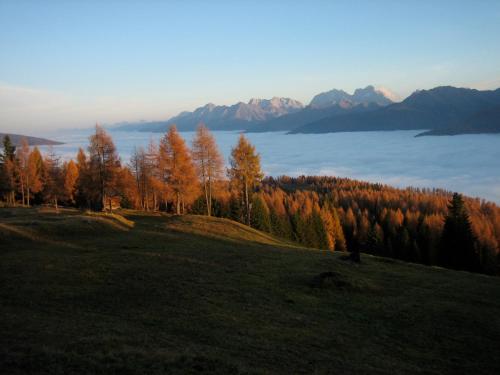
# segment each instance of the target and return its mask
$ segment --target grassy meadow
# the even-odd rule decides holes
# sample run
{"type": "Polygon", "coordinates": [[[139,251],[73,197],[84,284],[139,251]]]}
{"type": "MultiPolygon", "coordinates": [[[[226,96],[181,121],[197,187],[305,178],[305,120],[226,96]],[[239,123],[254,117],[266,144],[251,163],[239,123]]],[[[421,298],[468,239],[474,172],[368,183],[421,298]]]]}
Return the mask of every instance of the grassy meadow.
{"type": "Polygon", "coordinates": [[[126,211],[111,215],[86,213],[64,209],[57,213],[48,208],[0,208],[0,372],[4,374],[105,374],[154,374],[239,373],[256,374],[293,373],[316,374],[332,373],[355,374],[455,374],[459,373],[500,374],[500,278],[407,263],[362,254],[361,265],[342,260],[342,254],[303,248],[228,220],[198,216],[176,216],[126,211]],[[317,276],[324,272],[332,272],[332,277],[319,282],[317,276]]]}

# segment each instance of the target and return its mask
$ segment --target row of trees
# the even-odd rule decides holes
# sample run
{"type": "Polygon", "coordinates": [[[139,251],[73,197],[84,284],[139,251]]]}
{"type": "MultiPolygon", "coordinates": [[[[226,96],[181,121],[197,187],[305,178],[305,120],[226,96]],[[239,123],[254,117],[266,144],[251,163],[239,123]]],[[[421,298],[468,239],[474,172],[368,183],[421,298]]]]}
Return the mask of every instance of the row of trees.
{"type": "Polygon", "coordinates": [[[87,150],[79,149],[76,160],[62,163],[52,151],[43,157],[37,147],[31,149],[25,140],[19,148],[13,146],[8,136],[3,139],[3,151],[0,157],[0,193],[6,203],[14,206],[19,201],[24,205],[47,203],[71,205],[94,210],[111,210],[118,206],[149,210],[165,210],[181,214],[202,208],[209,217],[215,213],[214,202],[218,201],[218,212],[222,213],[221,203],[228,207],[238,206],[239,219],[249,225],[252,221],[251,211],[253,195],[263,176],[260,165],[260,157],[245,137],[241,135],[231,154],[229,170],[225,171],[224,162],[213,136],[204,125],[199,125],[191,150],[173,125],[156,145],[152,141],[147,149],[141,147],[135,150],[128,164],[122,164],[112,139],[101,126],[96,126],[95,132],[89,139],[87,150]],[[231,205],[228,201],[229,197],[238,201],[231,205]]]}
{"type": "Polygon", "coordinates": [[[25,138],[17,149],[11,142],[7,135],[3,141],[3,151],[0,155],[0,192],[7,204],[15,205],[19,199],[21,204],[29,206],[33,203],[52,202],[56,208],[61,200],[67,203],[73,202],[73,190],[77,177],[77,168],[73,161],[62,163],[52,150],[43,157],[37,147],[31,150],[25,138]]]}
{"type": "Polygon", "coordinates": [[[5,137],[0,158],[0,193],[7,204],[20,203],[24,205],[47,203],[67,205],[96,210],[111,210],[119,206],[149,211],[161,210],[178,214],[191,213],[231,218],[264,231],[316,248],[356,252],[361,251],[402,260],[489,273],[499,273],[500,209],[492,203],[464,197],[441,190],[415,189],[398,189],[378,184],[333,177],[263,178],[259,154],[242,134],[232,150],[227,171],[214,138],[205,126],[199,125],[190,149],[173,125],[157,144],[151,142],[147,148],[137,148],[128,163],[122,163],[110,136],[99,125],[89,140],[87,151],[80,149],[75,161],[61,162],[53,152],[42,155],[36,147],[31,150],[25,141],[17,149],[5,137]]]}

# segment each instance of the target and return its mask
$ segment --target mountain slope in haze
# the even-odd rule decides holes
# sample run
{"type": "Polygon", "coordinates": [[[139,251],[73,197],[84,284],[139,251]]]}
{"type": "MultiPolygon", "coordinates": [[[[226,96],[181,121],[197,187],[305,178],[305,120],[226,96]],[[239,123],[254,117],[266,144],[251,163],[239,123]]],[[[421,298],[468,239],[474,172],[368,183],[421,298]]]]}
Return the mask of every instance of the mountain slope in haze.
{"type": "Polygon", "coordinates": [[[345,102],[340,103],[327,107],[316,107],[308,106],[300,111],[279,117],[266,121],[255,124],[246,131],[249,132],[263,132],[286,131],[290,131],[303,125],[329,117],[350,113],[372,111],[381,107],[374,103],[353,105],[345,102]]]}
{"type": "Polygon", "coordinates": [[[252,99],[247,103],[240,102],[230,106],[220,106],[210,103],[191,112],[187,111],[173,117],[166,121],[141,123],[142,124],[128,124],[116,128],[122,130],[135,130],[159,132],[163,132],[171,125],[175,124],[180,131],[190,131],[195,130],[199,123],[203,123],[213,130],[244,130],[249,128],[254,124],[299,111],[305,106],[298,101],[288,98],[273,97],[272,99],[252,99]]]}
{"type": "Polygon", "coordinates": [[[344,105],[350,104],[352,107],[360,104],[369,104],[374,103],[380,106],[385,106],[393,103],[393,102],[384,91],[376,90],[374,86],[370,85],[365,88],[357,88],[352,95],[342,90],[334,89],[330,91],[321,93],[315,96],[310,102],[310,106],[316,108],[321,108],[330,107],[336,105],[344,105]]]}
{"type": "MultiPolygon", "coordinates": [[[[470,118],[479,113],[500,105],[500,89],[484,91],[446,86],[427,90],[417,91],[400,103],[395,103],[371,112],[353,113],[332,116],[301,126],[290,133],[318,133],[356,131],[401,130],[414,130],[427,129],[431,130],[446,129],[459,129],[470,118]]],[[[498,127],[496,131],[500,131],[498,127]]]]}
{"type": "Polygon", "coordinates": [[[288,374],[330,373],[351,374],[450,374],[472,371],[478,374],[500,374],[498,343],[500,339],[500,279],[494,277],[408,263],[362,254],[360,265],[342,261],[342,253],[296,247],[243,225],[228,220],[198,216],[170,216],[153,213],[122,211],[112,215],[63,209],[57,214],[47,207],[38,209],[0,209],[0,243],[5,245],[0,252],[0,366],[4,374],[288,374]],[[318,276],[329,271],[332,276],[322,281],[318,276]]]}
{"type": "Polygon", "coordinates": [[[168,121],[167,126],[174,124],[181,130],[194,130],[199,123],[203,123],[213,130],[243,130],[252,126],[252,124],[298,111],[303,108],[303,104],[295,100],[288,98],[281,98],[275,97],[269,100],[261,99],[252,99],[247,103],[242,102],[229,106],[217,106],[211,103],[199,108],[192,112],[184,112],[179,115],[172,118],[168,121]]]}
{"type": "Polygon", "coordinates": [[[22,145],[21,144],[21,142],[23,138],[27,140],[27,141],[30,146],[47,145],[59,145],[64,143],[56,141],[55,141],[42,138],[22,135],[17,134],[1,133],[0,134],[0,145],[6,135],[10,137],[12,143],[16,146],[22,145]]]}
{"type": "Polygon", "coordinates": [[[500,106],[487,109],[476,113],[461,124],[454,127],[432,130],[418,134],[417,136],[446,135],[475,134],[500,133],[500,106]]]}

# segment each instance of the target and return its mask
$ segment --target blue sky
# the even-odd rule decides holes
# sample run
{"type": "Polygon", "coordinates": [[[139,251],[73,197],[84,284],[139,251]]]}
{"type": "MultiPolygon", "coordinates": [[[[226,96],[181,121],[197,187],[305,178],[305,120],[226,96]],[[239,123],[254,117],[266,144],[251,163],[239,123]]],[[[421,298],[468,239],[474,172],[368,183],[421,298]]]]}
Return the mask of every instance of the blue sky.
{"type": "Polygon", "coordinates": [[[447,84],[484,89],[500,87],[500,1],[196,1],[84,1],[44,1],[0,0],[0,130],[16,130],[90,126],[96,122],[104,122],[165,119],[183,110],[190,110],[205,103],[228,104],[256,97],[288,96],[307,103],[316,94],[336,87],[349,91],[371,84],[388,88],[403,98],[415,90],[447,84]]]}

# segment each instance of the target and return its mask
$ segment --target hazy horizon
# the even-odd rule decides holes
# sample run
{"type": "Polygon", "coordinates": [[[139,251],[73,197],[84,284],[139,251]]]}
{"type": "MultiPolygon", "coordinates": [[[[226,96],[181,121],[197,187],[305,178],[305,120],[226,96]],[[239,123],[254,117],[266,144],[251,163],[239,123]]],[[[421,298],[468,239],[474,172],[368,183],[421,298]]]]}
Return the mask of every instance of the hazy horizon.
{"type": "Polygon", "coordinates": [[[208,4],[197,2],[164,4],[159,2],[102,2],[69,3],[57,1],[39,3],[27,1],[0,1],[0,43],[3,52],[0,61],[0,131],[34,133],[50,129],[89,127],[96,123],[108,124],[125,121],[164,120],[185,110],[192,110],[209,102],[226,105],[255,98],[289,97],[307,104],[315,94],[336,88],[351,92],[357,88],[372,85],[389,89],[402,99],[416,90],[445,85],[491,90],[500,86],[500,3],[492,1],[477,3],[450,1],[438,2],[358,2],[354,5],[337,2],[318,1],[310,3],[276,1],[272,3],[219,1],[208,4]]]}

